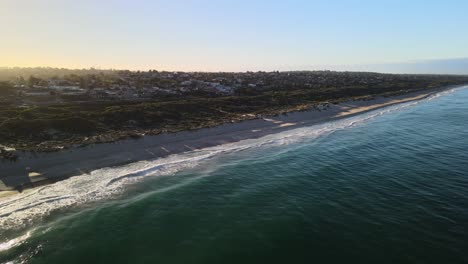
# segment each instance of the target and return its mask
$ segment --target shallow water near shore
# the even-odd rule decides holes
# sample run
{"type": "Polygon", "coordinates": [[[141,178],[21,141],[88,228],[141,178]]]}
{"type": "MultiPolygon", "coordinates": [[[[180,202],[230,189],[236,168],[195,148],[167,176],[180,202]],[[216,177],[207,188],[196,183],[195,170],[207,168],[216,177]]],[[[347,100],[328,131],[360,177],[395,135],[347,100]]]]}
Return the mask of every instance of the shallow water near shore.
{"type": "Polygon", "coordinates": [[[394,106],[334,122],[293,130],[259,139],[245,141],[178,155],[154,161],[144,161],[116,168],[106,168],[40,188],[6,201],[0,201],[0,262],[59,263],[308,263],[376,262],[385,263],[468,263],[468,108],[468,89],[455,89],[424,100],[394,106]]]}

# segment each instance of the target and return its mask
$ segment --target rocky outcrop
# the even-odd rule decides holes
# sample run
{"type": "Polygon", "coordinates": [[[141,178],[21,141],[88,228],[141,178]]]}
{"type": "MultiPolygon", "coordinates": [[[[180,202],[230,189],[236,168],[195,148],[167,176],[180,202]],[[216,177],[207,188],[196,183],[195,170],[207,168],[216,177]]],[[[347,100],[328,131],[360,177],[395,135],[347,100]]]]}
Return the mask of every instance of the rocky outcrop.
{"type": "Polygon", "coordinates": [[[12,161],[16,161],[18,157],[18,156],[16,153],[16,149],[7,147],[2,145],[0,145],[0,159],[3,159],[12,161]]]}

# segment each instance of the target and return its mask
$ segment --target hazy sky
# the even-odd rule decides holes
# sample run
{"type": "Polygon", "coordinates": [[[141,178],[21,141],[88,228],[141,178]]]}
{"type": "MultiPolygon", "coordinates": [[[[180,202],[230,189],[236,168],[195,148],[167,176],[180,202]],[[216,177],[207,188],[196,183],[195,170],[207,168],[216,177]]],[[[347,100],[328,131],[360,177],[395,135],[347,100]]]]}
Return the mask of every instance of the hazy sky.
{"type": "Polygon", "coordinates": [[[249,70],[308,69],[322,65],[365,64],[409,61],[414,60],[468,57],[468,0],[424,0],[371,0],[341,1],[285,0],[279,1],[245,0],[164,0],[126,0],[0,0],[0,66],[45,66],[78,68],[89,67],[142,69],[240,71],[249,70]]]}

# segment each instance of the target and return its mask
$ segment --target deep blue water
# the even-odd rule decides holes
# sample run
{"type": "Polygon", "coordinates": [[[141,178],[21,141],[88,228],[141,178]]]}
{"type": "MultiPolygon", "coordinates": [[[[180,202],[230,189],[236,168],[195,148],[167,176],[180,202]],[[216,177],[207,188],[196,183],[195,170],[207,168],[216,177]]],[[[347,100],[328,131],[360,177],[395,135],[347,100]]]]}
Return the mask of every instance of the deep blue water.
{"type": "Polygon", "coordinates": [[[29,209],[19,211],[17,217],[9,216],[10,226],[0,233],[0,261],[23,261],[30,263],[468,263],[468,89],[460,89],[451,93],[404,107],[400,106],[337,122],[331,126],[325,125],[302,129],[271,137],[262,144],[251,144],[247,147],[225,152],[199,160],[185,169],[158,175],[160,167],[148,170],[136,180],[119,188],[119,192],[108,197],[54,210],[37,219],[34,213],[24,215],[29,209]],[[29,224],[12,227],[16,221],[23,223],[25,217],[33,220],[29,224]]]}

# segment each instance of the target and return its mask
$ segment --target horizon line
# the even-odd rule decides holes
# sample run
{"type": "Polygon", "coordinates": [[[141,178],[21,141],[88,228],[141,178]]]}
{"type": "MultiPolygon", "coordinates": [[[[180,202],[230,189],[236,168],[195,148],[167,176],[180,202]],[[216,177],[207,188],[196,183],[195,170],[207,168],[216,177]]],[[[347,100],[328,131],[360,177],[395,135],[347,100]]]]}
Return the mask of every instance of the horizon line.
{"type": "Polygon", "coordinates": [[[436,73],[433,71],[425,73],[421,72],[415,73],[407,72],[403,71],[399,73],[393,71],[379,70],[361,70],[367,67],[417,66],[419,64],[428,64],[453,61],[454,62],[466,61],[468,66],[468,57],[454,57],[452,58],[424,59],[416,60],[411,60],[399,62],[382,62],[354,64],[342,64],[332,65],[332,64],[292,66],[285,65],[268,67],[252,67],[252,69],[236,70],[215,70],[203,69],[199,70],[177,69],[166,69],[146,67],[137,68],[131,67],[126,68],[122,67],[112,67],[90,66],[83,67],[65,66],[36,65],[32,66],[27,66],[13,65],[15,66],[6,65],[0,66],[0,69],[33,69],[37,68],[50,69],[81,70],[121,71],[130,71],[134,72],[143,71],[177,72],[198,73],[231,73],[254,72],[289,72],[312,71],[325,71],[348,72],[370,72],[396,74],[430,74],[453,75],[467,75],[468,73],[436,73]]]}
{"type": "Polygon", "coordinates": [[[52,69],[57,70],[80,71],[104,71],[117,72],[121,71],[140,72],[148,72],[153,71],[160,72],[183,73],[256,73],[265,72],[263,73],[281,72],[285,73],[290,72],[329,72],[370,73],[382,74],[397,75],[445,75],[468,76],[468,73],[423,73],[400,72],[398,73],[394,72],[357,70],[333,69],[305,69],[277,70],[256,70],[234,71],[226,71],[218,70],[220,71],[200,70],[195,71],[181,70],[171,70],[149,69],[134,69],[126,68],[128,69],[118,68],[97,68],[95,67],[83,68],[44,66],[0,66],[0,70],[8,70],[35,69],[52,69]]]}

